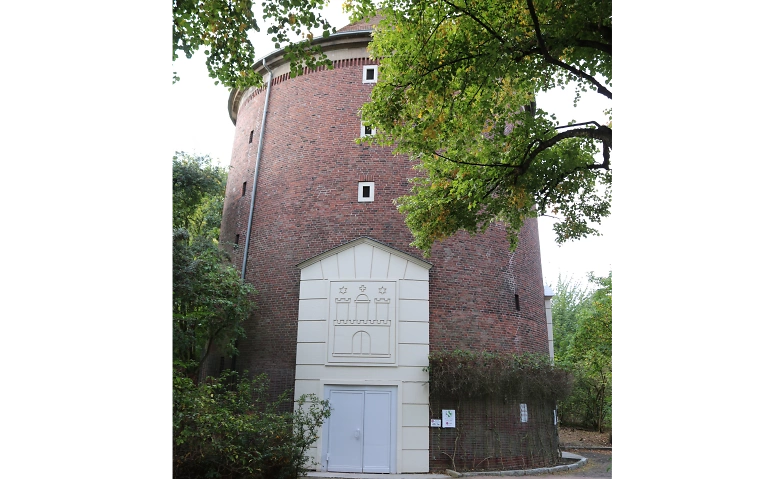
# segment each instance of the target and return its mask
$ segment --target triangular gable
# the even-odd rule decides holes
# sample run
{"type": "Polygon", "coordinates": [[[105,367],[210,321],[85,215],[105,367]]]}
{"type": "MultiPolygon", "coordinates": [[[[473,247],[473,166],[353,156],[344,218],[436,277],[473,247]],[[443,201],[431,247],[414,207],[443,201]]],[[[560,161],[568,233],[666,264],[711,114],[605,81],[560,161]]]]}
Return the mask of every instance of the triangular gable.
{"type": "Polygon", "coordinates": [[[300,270],[318,262],[352,248],[362,245],[368,245],[374,248],[408,261],[428,270],[434,265],[416,257],[381,243],[368,237],[361,237],[344,244],[326,251],[316,256],[310,258],[296,265],[300,270]]]}

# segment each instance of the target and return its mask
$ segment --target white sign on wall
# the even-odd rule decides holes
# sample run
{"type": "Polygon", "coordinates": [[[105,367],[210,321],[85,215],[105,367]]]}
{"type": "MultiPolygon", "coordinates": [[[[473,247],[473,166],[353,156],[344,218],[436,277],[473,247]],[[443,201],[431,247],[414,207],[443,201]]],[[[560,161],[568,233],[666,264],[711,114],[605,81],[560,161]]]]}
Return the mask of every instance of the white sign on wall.
{"type": "Polygon", "coordinates": [[[440,428],[441,426],[442,421],[439,419],[431,419],[430,427],[440,428]]]}
{"type": "Polygon", "coordinates": [[[455,428],[455,410],[442,410],[442,422],[443,428],[455,428]]]}

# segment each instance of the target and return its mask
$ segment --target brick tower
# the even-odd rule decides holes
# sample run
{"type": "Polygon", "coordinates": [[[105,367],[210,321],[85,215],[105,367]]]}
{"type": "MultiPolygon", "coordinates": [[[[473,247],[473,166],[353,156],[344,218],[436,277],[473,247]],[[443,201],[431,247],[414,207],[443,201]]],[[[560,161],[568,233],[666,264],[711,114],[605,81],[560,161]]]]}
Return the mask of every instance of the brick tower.
{"type": "MultiPolygon", "coordinates": [[[[234,368],[269,375],[272,396],[291,388],[296,396],[309,392],[330,400],[334,410],[312,452],[316,469],[347,472],[424,472],[443,466],[445,444],[455,442],[449,432],[430,429],[430,418],[441,418],[440,405],[432,402],[428,390],[428,352],[452,349],[549,353],[537,221],[526,221],[516,252],[510,253],[503,225],[493,224],[485,234],[472,237],[462,232],[434,246],[427,260],[410,243],[414,240],[392,202],[410,191],[411,162],[386,148],[357,145],[354,140],[367,133],[357,114],[378,79],[378,62],[367,57],[372,24],[353,24],[319,42],[335,68],[310,70],[292,79],[281,51],[266,56],[255,68],[271,80],[268,88],[231,91],[228,110],[236,128],[220,241],[235,244],[234,259],[257,290],[257,308],[244,326],[248,337],[239,341],[234,368]]],[[[462,406],[457,425],[486,428],[488,414],[462,406]]],[[[514,400],[503,414],[520,423],[519,406],[514,400]]],[[[510,465],[542,462],[523,459],[524,452],[513,452],[510,465]]],[[[521,442],[522,426],[498,432],[521,442]]],[[[211,364],[213,374],[232,362],[215,357],[211,364]]]]}

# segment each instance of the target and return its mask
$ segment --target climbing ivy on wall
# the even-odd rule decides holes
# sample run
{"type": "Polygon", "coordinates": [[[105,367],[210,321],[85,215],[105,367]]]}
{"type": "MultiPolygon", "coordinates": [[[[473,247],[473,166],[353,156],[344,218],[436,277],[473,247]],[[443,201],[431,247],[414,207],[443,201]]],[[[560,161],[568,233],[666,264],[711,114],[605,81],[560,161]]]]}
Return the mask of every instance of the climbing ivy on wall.
{"type": "Polygon", "coordinates": [[[468,399],[474,399],[492,397],[517,400],[522,398],[534,400],[555,401],[565,398],[571,390],[572,378],[567,370],[552,365],[548,356],[530,353],[524,354],[462,351],[435,351],[430,353],[429,362],[430,394],[438,396],[456,396],[468,399]]]}

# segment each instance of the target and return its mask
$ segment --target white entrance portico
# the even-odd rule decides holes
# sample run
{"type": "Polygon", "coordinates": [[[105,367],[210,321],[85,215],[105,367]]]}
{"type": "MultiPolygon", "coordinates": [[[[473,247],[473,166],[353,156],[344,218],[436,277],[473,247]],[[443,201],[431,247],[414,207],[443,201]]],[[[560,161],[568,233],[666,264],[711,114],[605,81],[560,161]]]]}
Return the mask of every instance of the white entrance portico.
{"type": "Polygon", "coordinates": [[[310,456],[319,470],[341,472],[380,472],[395,473],[428,472],[429,419],[427,373],[422,370],[428,365],[429,337],[429,263],[368,238],[363,237],[323,253],[298,265],[301,271],[295,388],[295,397],[309,393],[330,401],[333,409],[310,456]]]}

